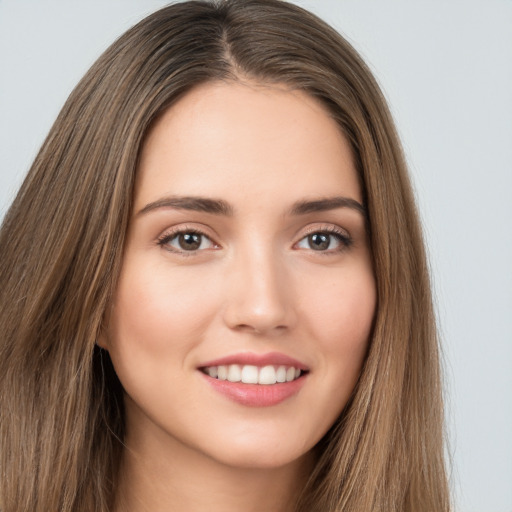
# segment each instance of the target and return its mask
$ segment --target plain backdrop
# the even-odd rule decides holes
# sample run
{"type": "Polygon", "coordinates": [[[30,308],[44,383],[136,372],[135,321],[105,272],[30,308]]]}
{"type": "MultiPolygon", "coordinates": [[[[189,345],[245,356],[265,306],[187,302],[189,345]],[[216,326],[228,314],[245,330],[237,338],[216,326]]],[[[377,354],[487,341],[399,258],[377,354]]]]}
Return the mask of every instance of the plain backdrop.
{"type": "MultiPolygon", "coordinates": [[[[512,0],[296,0],[339,29],[361,53],[375,73],[389,101],[401,135],[415,185],[427,237],[445,360],[448,426],[452,461],[452,486],[457,512],[512,512],[512,0]]],[[[0,219],[5,212],[61,106],[77,81],[105,48],[128,27],[166,2],[155,0],[0,0],[0,219]]]]}

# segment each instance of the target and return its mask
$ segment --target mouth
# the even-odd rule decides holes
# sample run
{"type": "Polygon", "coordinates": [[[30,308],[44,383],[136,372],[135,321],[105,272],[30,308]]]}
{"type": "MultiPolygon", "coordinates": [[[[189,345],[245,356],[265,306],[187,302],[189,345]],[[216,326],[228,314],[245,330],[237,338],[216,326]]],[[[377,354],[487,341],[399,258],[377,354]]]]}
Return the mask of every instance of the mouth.
{"type": "Polygon", "coordinates": [[[234,383],[269,385],[280,383],[293,382],[307,372],[293,366],[281,365],[266,365],[261,367],[253,365],[228,364],[230,365],[218,365],[208,366],[200,368],[201,371],[210,377],[222,381],[228,381],[234,383]]]}
{"type": "Polygon", "coordinates": [[[289,399],[298,394],[306,382],[309,368],[297,360],[280,353],[257,354],[243,353],[226,357],[205,363],[197,368],[211,388],[230,400],[245,406],[260,407],[266,407],[276,405],[289,399]]]}

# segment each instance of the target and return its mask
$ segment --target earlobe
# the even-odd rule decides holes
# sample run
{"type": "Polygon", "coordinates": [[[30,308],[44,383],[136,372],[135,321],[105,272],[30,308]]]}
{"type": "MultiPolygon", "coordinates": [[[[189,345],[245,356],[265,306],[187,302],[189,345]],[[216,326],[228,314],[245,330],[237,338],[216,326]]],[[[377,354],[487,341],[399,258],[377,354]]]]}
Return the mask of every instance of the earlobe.
{"type": "Polygon", "coordinates": [[[96,340],[95,344],[101,348],[105,350],[109,351],[110,347],[109,334],[109,328],[112,308],[112,304],[105,312],[99,325],[96,334],[96,340]]]}
{"type": "Polygon", "coordinates": [[[104,331],[102,330],[97,337],[96,341],[96,345],[108,351],[109,349],[107,337],[104,331]]]}

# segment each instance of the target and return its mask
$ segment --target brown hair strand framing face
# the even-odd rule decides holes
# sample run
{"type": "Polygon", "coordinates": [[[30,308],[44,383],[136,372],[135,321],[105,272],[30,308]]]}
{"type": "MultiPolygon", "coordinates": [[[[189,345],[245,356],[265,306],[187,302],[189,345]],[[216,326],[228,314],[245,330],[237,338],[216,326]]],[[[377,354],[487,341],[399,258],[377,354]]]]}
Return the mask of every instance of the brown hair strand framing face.
{"type": "Polygon", "coordinates": [[[119,275],[132,204],[138,158],[145,135],[161,114],[197,85],[215,81],[281,84],[305,92],[323,103],[351,145],[365,200],[378,299],[370,345],[359,382],[341,417],[318,445],[318,462],[295,508],[301,512],[348,512],[375,511],[435,512],[450,510],[444,459],[441,376],[428,270],[417,212],[400,144],[387,105],[373,76],[352,47],[328,25],[296,5],[275,0],[229,0],[216,2],[192,1],[171,5],[152,14],[120,37],[97,61],[73,91],[52,128],[2,225],[0,240],[0,511],[87,512],[112,510],[123,444],[124,426],[122,390],[107,353],[95,345],[119,275]]]}

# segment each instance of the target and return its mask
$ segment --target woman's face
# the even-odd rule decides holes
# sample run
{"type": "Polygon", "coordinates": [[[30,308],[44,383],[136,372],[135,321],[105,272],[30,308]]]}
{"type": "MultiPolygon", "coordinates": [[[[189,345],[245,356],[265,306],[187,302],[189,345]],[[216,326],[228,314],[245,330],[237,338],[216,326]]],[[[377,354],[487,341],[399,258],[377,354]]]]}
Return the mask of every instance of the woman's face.
{"type": "Polygon", "coordinates": [[[143,147],[131,221],[120,279],[102,345],[107,348],[126,393],[127,444],[133,448],[185,453],[240,467],[278,467],[297,460],[316,444],[340,415],[357,381],[366,351],[376,304],[376,291],[362,207],[362,196],[349,145],[325,109],[308,95],[273,85],[210,83],[196,88],[166,112],[153,127],[143,147]]]}

